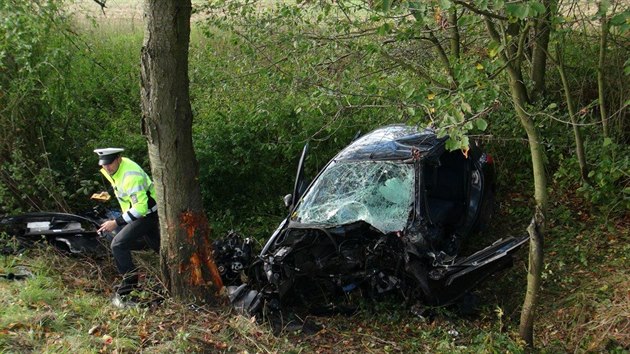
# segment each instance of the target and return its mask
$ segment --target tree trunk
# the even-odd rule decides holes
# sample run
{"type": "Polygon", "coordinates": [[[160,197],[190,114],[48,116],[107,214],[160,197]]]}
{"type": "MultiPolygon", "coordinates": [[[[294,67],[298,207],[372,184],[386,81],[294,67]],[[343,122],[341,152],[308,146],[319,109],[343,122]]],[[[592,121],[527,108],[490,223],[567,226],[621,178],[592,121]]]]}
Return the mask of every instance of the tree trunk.
{"type": "Polygon", "coordinates": [[[564,62],[562,53],[562,49],[560,45],[556,45],[556,49],[558,64],[558,68],[565,94],[569,115],[573,128],[576,147],[576,153],[578,160],[582,181],[588,183],[588,169],[584,149],[584,144],[582,140],[581,133],[576,118],[576,112],[570,91],[570,87],[567,79],[564,67],[564,62]]]}
{"type": "Polygon", "coordinates": [[[531,75],[533,84],[532,93],[532,100],[535,101],[543,95],[545,90],[545,81],[546,67],[548,48],[551,29],[551,10],[557,6],[549,0],[544,0],[543,3],[545,6],[545,13],[537,21],[535,32],[535,45],[533,50],[531,75]]]}
{"type": "Polygon", "coordinates": [[[143,118],[143,132],[147,139],[152,174],[156,187],[161,233],[161,266],[163,281],[173,297],[178,300],[198,303],[217,304],[224,300],[218,295],[223,286],[213,258],[210,240],[210,229],[203,208],[198,176],[198,167],[192,143],[192,112],[189,99],[188,54],[190,31],[191,0],[145,0],[145,37],[141,55],[141,95],[143,118]]]}
{"type": "MultiPolygon", "coordinates": [[[[543,249],[545,226],[545,216],[548,200],[547,185],[544,162],[544,154],[540,136],[534,122],[525,109],[528,102],[528,95],[526,86],[522,79],[519,55],[522,51],[523,42],[519,40],[519,47],[513,48],[507,47],[509,54],[502,54],[503,58],[507,64],[508,80],[513,103],[517,116],[526,132],[528,139],[532,161],[535,193],[536,208],[532,226],[528,229],[536,232],[530,232],[529,263],[527,282],[527,288],[520,319],[519,333],[522,338],[529,346],[533,348],[533,327],[541,279],[543,259],[543,249]]],[[[486,16],[485,21],[491,38],[501,43],[501,37],[492,21],[486,16]]]]}
{"type": "MultiPolygon", "coordinates": [[[[602,124],[604,138],[609,137],[608,114],[605,101],[605,92],[606,94],[604,67],[607,49],[607,42],[609,30],[609,26],[605,11],[601,17],[601,30],[599,52],[599,59],[597,71],[598,95],[600,115],[602,124]]],[[[599,6],[601,7],[601,2],[599,6]]]]}
{"type": "Polygon", "coordinates": [[[527,288],[520,319],[519,334],[528,345],[533,347],[533,327],[541,279],[543,259],[543,249],[545,226],[545,214],[548,201],[547,184],[544,166],[544,154],[539,134],[533,121],[524,109],[527,96],[525,87],[514,68],[510,72],[510,89],[516,112],[527,134],[529,143],[533,169],[536,206],[535,214],[532,220],[532,225],[527,229],[530,233],[529,264],[527,282],[527,288]]]}
{"type": "MultiPolygon", "coordinates": [[[[523,41],[519,41],[519,45],[515,48],[507,47],[509,54],[502,54],[507,66],[509,85],[515,111],[528,137],[532,162],[535,192],[536,210],[533,220],[534,224],[533,229],[537,231],[534,236],[530,236],[529,263],[526,294],[523,305],[519,329],[519,333],[522,338],[529,346],[533,347],[533,327],[541,278],[543,259],[544,222],[548,199],[543,150],[541,139],[534,122],[525,109],[528,102],[528,95],[526,86],[522,79],[522,75],[519,56],[523,49],[523,41]]],[[[492,21],[486,16],[485,21],[490,35],[494,40],[500,42],[501,37],[492,21]]],[[[518,33],[511,31],[512,36],[518,33]]]]}
{"type": "Polygon", "coordinates": [[[538,300],[538,294],[541,282],[541,275],[543,267],[543,251],[544,243],[543,230],[545,222],[544,215],[540,209],[536,206],[536,212],[527,229],[530,239],[529,260],[526,295],[521,313],[519,332],[520,336],[531,347],[533,347],[533,328],[535,316],[535,310],[538,300]]]}
{"type": "Polygon", "coordinates": [[[454,58],[459,59],[461,50],[460,51],[461,46],[461,42],[458,23],[458,18],[457,7],[453,6],[449,12],[449,16],[450,32],[451,36],[450,40],[451,54],[454,58]]]}

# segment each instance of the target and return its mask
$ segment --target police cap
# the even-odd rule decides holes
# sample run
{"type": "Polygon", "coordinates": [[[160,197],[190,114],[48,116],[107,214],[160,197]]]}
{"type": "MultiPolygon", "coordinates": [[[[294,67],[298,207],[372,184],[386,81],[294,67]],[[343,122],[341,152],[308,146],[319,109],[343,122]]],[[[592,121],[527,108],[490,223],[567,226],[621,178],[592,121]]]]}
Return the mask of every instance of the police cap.
{"type": "Polygon", "coordinates": [[[112,163],[120,154],[125,149],[121,148],[103,148],[99,149],[95,149],[94,151],[99,157],[99,159],[98,164],[102,166],[103,165],[112,163]]]}

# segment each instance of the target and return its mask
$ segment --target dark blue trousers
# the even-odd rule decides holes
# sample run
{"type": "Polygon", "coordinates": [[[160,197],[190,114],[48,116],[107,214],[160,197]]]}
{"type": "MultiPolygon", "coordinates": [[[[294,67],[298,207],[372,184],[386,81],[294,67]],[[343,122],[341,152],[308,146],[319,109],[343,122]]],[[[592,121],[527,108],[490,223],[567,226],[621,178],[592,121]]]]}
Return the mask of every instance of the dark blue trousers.
{"type": "Polygon", "coordinates": [[[136,220],[124,226],[121,231],[115,235],[111,243],[111,247],[116,267],[121,275],[127,274],[135,271],[135,267],[133,261],[131,253],[132,250],[142,250],[151,249],[159,253],[160,242],[159,221],[156,211],[142,218],[136,220]]]}

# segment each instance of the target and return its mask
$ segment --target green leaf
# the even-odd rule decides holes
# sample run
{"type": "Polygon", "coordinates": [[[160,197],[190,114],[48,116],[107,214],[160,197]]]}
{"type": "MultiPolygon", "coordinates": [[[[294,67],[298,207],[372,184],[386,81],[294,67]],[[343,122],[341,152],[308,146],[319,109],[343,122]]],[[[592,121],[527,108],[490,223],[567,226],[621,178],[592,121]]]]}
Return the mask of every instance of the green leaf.
{"type": "Polygon", "coordinates": [[[518,19],[525,19],[527,16],[529,11],[529,7],[527,4],[517,3],[508,3],[510,4],[506,4],[506,11],[509,15],[518,19]]]}
{"type": "Polygon", "coordinates": [[[610,1],[605,0],[600,2],[598,7],[597,16],[602,17],[600,16],[605,16],[610,6],[610,1]]]}
{"type": "Polygon", "coordinates": [[[453,114],[456,119],[455,123],[456,122],[461,123],[459,122],[464,122],[465,118],[465,116],[463,112],[461,110],[457,109],[455,110],[454,110],[453,114]]]}
{"type": "Polygon", "coordinates": [[[468,136],[463,136],[459,147],[462,148],[468,148],[469,146],[470,145],[468,136]]]}
{"type": "Polygon", "coordinates": [[[499,43],[494,41],[491,41],[488,46],[488,54],[490,58],[493,58],[499,53],[503,50],[503,46],[499,43]]]}
{"type": "Polygon", "coordinates": [[[391,0],[378,0],[374,2],[374,5],[375,9],[379,10],[384,12],[389,10],[391,7],[391,0]]]}
{"type": "Polygon", "coordinates": [[[377,29],[377,33],[380,35],[385,35],[390,33],[392,29],[392,25],[391,24],[386,22],[377,29]]]}
{"type": "Polygon", "coordinates": [[[460,146],[458,142],[451,137],[449,137],[445,144],[446,149],[450,151],[457,149],[460,146]]]}
{"type": "Polygon", "coordinates": [[[630,11],[626,11],[616,15],[611,18],[609,23],[613,26],[619,26],[624,24],[629,21],[630,21],[630,11]]]}
{"type": "Polygon", "coordinates": [[[488,0],[475,0],[474,2],[477,7],[482,10],[487,10],[488,8],[488,0]]]}
{"type": "Polygon", "coordinates": [[[410,1],[408,6],[411,12],[414,17],[419,23],[423,23],[423,17],[422,15],[424,7],[424,4],[419,1],[410,1]]]}
{"type": "Polygon", "coordinates": [[[452,4],[453,3],[449,0],[439,0],[439,5],[441,9],[446,10],[450,8],[451,8],[452,4]]]}
{"type": "Polygon", "coordinates": [[[611,138],[607,137],[604,139],[603,146],[606,147],[612,144],[613,142],[611,138]]]}
{"type": "Polygon", "coordinates": [[[534,1],[530,3],[530,9],[532,13],[530,14],[533,16],[544,14],[546,9],[545,10],[545,6],[541,3],[537,1],[534,1]]]}
{"type": "Polygon", "coordinates": [[[480,118],[475,121],[477,129],[481,131],[485,131],[488,125],[487,121],[482,118],[480,118]]]}

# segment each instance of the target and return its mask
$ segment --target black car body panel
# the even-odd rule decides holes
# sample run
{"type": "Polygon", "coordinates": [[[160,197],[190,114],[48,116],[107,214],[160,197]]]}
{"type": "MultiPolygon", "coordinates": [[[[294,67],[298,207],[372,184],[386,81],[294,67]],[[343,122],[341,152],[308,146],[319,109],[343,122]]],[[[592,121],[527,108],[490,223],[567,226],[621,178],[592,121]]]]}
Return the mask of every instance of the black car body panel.
{"type": "Polygon", "coordinates": [[[75,214],[52,212],[43,212],[27,213],[0,218],[0,231],[14,238],[20,243],[20,247],[25,247],[39,241],[44,241],[62,250],[73,254],[91,256],[102,256],[108,253],[107,243],[112,239],[111,235],[100,235],[96,232],[102,220],[98,212],[94,211],[85,216],[75,214]]]}

